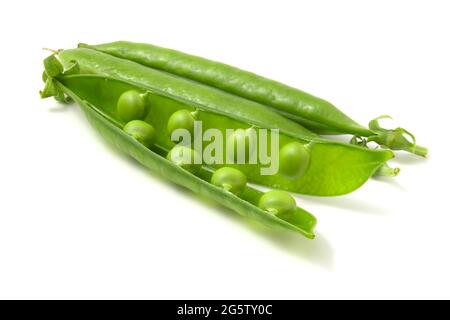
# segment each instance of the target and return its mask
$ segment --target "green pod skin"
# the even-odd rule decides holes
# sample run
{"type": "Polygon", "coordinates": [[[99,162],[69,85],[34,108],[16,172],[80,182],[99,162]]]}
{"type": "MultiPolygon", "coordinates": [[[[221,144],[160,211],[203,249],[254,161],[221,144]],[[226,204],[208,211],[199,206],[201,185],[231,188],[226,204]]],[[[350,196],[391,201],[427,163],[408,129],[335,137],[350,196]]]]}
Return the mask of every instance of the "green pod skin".
{"type": "Polygon", "coordinates": [[[300,90],[235,67],[178,51],[149,44],[120,41],[96,45],[78,44],[82,48],[88,48],[112,55],[116,57],[133,61],[148,67],[167,72],[211,86],[241,97],[260,103],[273,108],[285,116],[316,132],[323,134],[350,134],[365,137],[393,150],[403,150],[423,156],[427,155],[427,149],[409,141],[405,136],[410,134],[405,130],[400,128],[392,130],[377,130],[375,126],[364,127],[356,122],[329,102],[300,90]]]}
{"type": "MultiPolygon", "coordinates": [[[[313,215],[298,206],[294,214],[282,218],[274,216],[259,208],[258,204],[263,193],[253,188],[246,186],[240,197],[210,183],[212,172],[201,167],[195,175],[166,159],[166,151],[154,145],[151,150],[122,130],[120,123],[107,115],[91,101],[86,100],[75,93],[56,79],[59,90],[78,103],[91,124],[101,135],[104,139],[123,152],[133,157],[144,166],[165,178],[202,196],[213,200],[245,217],[256,220],[263,224],[271,227],[288,229],[301,234],[310,239],[315,237],[314,231],[317,221],[313,215]]],[[[110,109],[116,109],[111,104],[110,109]]],[[[116,100],[120,95],[115,95],[116,100]]]]}
{"type": "Polygon", "coordinates": [[[245,175],[240,171],[234,168],[228,167],[224,167],[215,171],[211,179],[211,183],[215,185],[223,188],[227,191],[239,196],[245,189],[247,183],[247,179],[245,175]]]}
{"type": "Polygon", "coordinates": [[[329,133],[336,132],[337,128],[342,127],[342,134],[350,131],[363,136],[369,133],[365,128],[355,122],[330,103],[307,93],[280,83],[234,67],[229,65],[170,49],[148,44],[123,41],[95,45],[91,45],[80,43],[78,47],[92,49],[124,59],[130,60],[152,68],[167,72],[224,90],[231,93],[269,106],[273,106],[289,114],[299,114],[296,119],[306,127],[312,126],[315,130],[324,129],[329,133]],[[302,123],[305,118],[306,122],[302,123]]]}
{"type": "MultiPolygon", "coordinates": [[[[249,181],[271,187],[299,193],[315,195],[330,196],[348,193],[358,188],[381,166],[392,157],[392,152],[384,150],[371,150],[352,145],[318,139],[313,140],[306,137],[302,140],[292,136],[292,132],[286,131],[281,124],[279,138],[281,147],[292,142],[307,143],[310,151],[310,164],[306,173],[298,179],[285,178],[282,174],[268,175],[262,175],[260,170],[263,165],[243,164],[223,164],[211,165],[216,169],[225,166],[231,166],[243,172],[249,181]]],[[[137,84],[97,75],[71,75],[58,78],[61,83],[82,99],[88,101],[99,109],[105,117],[121,126],[123,125],[115,107],[117,99],[123,92],[133,89],[142,93],[146,92],[152,102],[152,107],[145,121],[153,124],[157,133],[155,144],[168,151],[173,148],[174,144],[167,132],[167,122],[171,115],[178,110],[187,109],[196,110],[198,119],[202,122],[204,130],[212,128],[219,130],[226,137],[225,133],[227,128],[248,128],[255,123],[246,122],[242,119],[232,118],[216,112],[212,109],[202,109],[202,105],[195,105],[162,92],[155,92],[152,88],[135,85],[137,84]]],[[[256,110],[252,118],[261,123],[265,121],[271,123],[273,118],[270,113],[266,119],[261,117],[266,108],[256,110]]],[[[236,107],[244,108],[245,104],[236,107]]],[[[261,130],[256,125],[254,129],[261,130]]],[[[290,125],[290,121],[283,118],[290,125]]]]}
{"type": "Polygon", "coordinates": [[[155,130],[152,125],[144,121],[140,120],[132,120],[125,125],[123,129],[125,132],[147,147],[150,147],[153,143],[155,139],[155,130]]]}
{"type": "MultiPolygon", "coordinates": [[[[304,128],[300,125],[288,119],[258,103],[250,101],[208,86],[203,85],[171,75],[167,73],[152,69],[127,60],[120,59],[94,50],[86,49],[70,49],[59,52],[58,56],[63,63],[68,65],[74,61],[78,63],[81,74],[96,74],[134,83],[140,86],[172,96],[191,104],[200,106],[204,110],[208,110],[235,118],[242,119],[257,126],[265,128],[283,128],[299,138],[312,138],[318,140],[323,140],[316,134],[304,128]]],[[[154,101],[151,99],[154,106],[154,101]]]]}

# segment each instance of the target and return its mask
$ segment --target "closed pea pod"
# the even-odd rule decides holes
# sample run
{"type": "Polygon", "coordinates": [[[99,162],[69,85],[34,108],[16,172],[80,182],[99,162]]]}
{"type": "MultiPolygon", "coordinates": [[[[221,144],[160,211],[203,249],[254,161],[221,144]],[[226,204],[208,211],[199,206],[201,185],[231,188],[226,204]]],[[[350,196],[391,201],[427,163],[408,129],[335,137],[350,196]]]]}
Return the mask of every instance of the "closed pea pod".
{"type": "Polygon", "coordinates": [[[79,44],[79,47],[94,49],[118,57],[130,60],[155,69],[161,70],[217,88],[238,96],[255,101],[270,107],[316,132],[330,134],[350,134],[362,137],[367,137],[368,141],[373,141],[384,147],[394,150],[404,150],[422,156],[426,156],[427,149],[416,144],[414,136],[402,128],[386,129],[379,127],[377,119],[371,121],[368,128],[359,124],[329,102],[297,89],[273,80],[268,79],[247,71],[236,68],[219,62],[213,61],[174,50],[160,47],[149,44],[119,41],[97,45],[79,44]],[[406,137],[411,137],[412,141],[406,137]]]}

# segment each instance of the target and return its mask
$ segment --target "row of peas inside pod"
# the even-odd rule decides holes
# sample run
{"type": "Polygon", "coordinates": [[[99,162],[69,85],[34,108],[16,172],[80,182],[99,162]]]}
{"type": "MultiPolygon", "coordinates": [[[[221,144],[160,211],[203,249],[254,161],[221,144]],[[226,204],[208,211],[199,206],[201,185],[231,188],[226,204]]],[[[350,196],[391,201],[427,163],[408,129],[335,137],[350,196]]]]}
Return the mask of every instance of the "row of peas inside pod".
{"type": "MultiPolygon", "coordinates": [[[[145,120],[150,109],[151,104],[146,93],[142,93],[135,90],[128,90],[121,94],[117,102],[117,112],[119,116],[125,123],[123,130],[146,147],[151,148],[155,141],[156,131],[152,125],[145,120]]],[[[289,142],[279,150],[279,171],[287,177],[294,178],[302,177],[309,165],[309,151],[301,142],[289,142]]],[[[295,212],[297,207],[295,199],[287,192],[279,190],[273,190],[265,193],[261,196],[258,205],[261,209],[275,215],[284,215],[295,212]]],[[[238,196],[243,192],[247,184],[247,177],[238,169],[226,166],[215,170],[211,177],[210,183],[238,196]]],[[[195,175],[203,165],[195,163],[196,151],[189,147],[176,144],[167,154],[167,159],[177,165],[195,175]]],[[[184,129],[193,135],[195,119],[195,112],[183,109],[174,112],[169,118],[167,125],[167,132],[171,135],[176,129],[184,129]]],[[[247,157],[250,149],[248,138],[244,129],[238,129],[226,139],[231,140],[231,144],[236,146],[240,143],[244,144],[247,157]]]]}

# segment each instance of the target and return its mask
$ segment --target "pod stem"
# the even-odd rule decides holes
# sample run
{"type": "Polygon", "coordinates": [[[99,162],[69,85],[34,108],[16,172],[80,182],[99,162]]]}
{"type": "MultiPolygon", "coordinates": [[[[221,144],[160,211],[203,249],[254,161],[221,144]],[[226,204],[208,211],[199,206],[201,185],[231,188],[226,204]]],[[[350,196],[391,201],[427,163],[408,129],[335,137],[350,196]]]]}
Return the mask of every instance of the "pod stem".
{"type": "Polygon", "coordinates": [[[375,176],[394,177],[398,175],[400,172],[400,168],[394,168],[390,167],[387,163],[384,163],[383,165],[379,167],[375,173],[372,175],[375,176]]]}
{"type": "Polygon", "coordinates": [[[418,145],[415,145],[415,146],[411,152],[417,155],[424,157],[426,157],[428,153],[428,149],[426,147],[418,145]]]}
{"type": "Polygon", "coordinates": [[[193,118],[196,120],[198,119],[199,111],[199,109],[195,109],[194,111],[190,112],[193,118]]]}
{"type": "Polygon", "coordinates": [[[411,133],[403,128],[389,129],[382,128],[379,124],[379,120],[388,118],[391,119],[391,116],[383,115],[369,122],[369,127],[371,131],[373,131],[374,135],[367,137],[367,141],[373,141],[377,143],[381,146],[393,150],[403,150],[426,158],[428,151],[425,147],[417,145],[415,136],[411,133]]]}
{"type": "Polygon", "coordinates": [[[57,50],[49,48],[44,47],[43,49],[42,47],[42,50],[47,51],[49,51],[55,54],[59,53],[59,50],[57,50]]]}

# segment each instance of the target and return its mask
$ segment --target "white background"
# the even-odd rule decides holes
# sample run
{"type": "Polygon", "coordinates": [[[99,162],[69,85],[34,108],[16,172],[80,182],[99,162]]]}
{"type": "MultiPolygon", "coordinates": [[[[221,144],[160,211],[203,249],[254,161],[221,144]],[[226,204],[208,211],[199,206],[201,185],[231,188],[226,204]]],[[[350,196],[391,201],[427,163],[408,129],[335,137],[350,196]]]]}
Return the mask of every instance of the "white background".
{"type": "Polygon", "coordinates": [[[134,1],[80,1],[75,2],[53,1],[16,1],[2,3],[0,22],[2,42],[0,56],[1,69],[0,262],[0,298],[289,298],[450,298],[449,165],[450,9],[448,1],[134,1]],[[156,177],[130,159],[105,144],[89,126],[76,106],[61,106],[50,99],[40,100],[42,60],[47,54],[41,47],[62,48],[74,47],[79,42],[98,43],[124,39],[153,43],[226,62],[284,82],[327,99],[362,123],[384,113],[392,115],[398,124],[415,132],[419,142],[431,148],[428,160],[401,153],[394,163],[402,167],[401,175],[394,179],[373,179],[353,194],[336,198],[297,197],[298,203],[319,217],[317,240],[310,241],[294,234],[256,228],[230,211],[198,199],[194,195],[156,177]]]}

